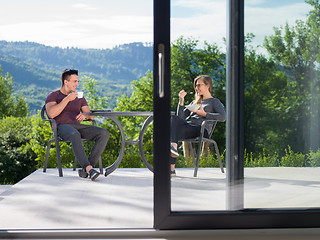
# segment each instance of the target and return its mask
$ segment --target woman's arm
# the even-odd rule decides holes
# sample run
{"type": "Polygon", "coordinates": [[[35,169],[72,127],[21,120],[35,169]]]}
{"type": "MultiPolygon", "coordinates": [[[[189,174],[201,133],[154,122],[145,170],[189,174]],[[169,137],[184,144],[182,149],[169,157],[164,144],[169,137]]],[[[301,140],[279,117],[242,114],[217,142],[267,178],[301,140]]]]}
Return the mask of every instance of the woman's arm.
{"type": "Polygon", "coordinates": [[[219,99],[215,98],[212,98],[214,99],[210,102],[210,106],[212,103],[212,107],[211,105],[213,111],[211,112],[207,112],[206,114],[206,118],[220,121],[224,122],[226,120],[226,116],[225,109],[223,105],[219,99]]]}

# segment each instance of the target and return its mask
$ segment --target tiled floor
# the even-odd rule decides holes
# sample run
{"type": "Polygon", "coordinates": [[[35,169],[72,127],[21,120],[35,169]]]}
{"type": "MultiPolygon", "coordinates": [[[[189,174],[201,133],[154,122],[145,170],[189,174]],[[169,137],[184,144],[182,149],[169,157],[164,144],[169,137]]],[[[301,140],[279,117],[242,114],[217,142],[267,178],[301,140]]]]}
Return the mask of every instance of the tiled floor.
{"type": "MultiPolygon", "coordinates": [[[[140,229],[156,237],[158,233],[153,230],[153,175],[148,169],[118,169],[107,177],[101,176],[94,182],[87,179],[81,179],[70,169],[64,169],[64,177],[58,177],[57,169],[48,169],[46,174],[40,169],[35,172],[12,187],[2,186],[0,190],[0,228],[6,231],[28,229],[40,230],[57,229],[72,229],[76,230],[87,229],[99,231],[99,229],[129,229],[133,231],[140,229]]],[[[244,208],[277,208],[300,207],[320,207],[320,168],[251,168],[245,170],[244,199],[244,208]]],[[[199,169],[198,178],[193,178],[193,169],[177,169],[177,177],[172,178],[172,210],[226,210],[226,175],[221,173],[219,169],[199,169]]]]}

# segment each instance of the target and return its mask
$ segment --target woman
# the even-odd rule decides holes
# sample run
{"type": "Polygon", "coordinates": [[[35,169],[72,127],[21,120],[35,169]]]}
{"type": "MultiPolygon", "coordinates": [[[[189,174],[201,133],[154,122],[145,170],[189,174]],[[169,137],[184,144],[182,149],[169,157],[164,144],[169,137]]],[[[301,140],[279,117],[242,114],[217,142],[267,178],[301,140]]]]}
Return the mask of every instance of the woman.
{"type": "MultiPolygon", "coordinates": [[[[219,99],[215,98],[211,95],[212,89],[212,79],[206,75],[202,75],[195,78],[194,83],[194,88],[196,93],[195,100],[190,104],[195,105],[199,105],[199,108],[196,110],[190,110],[184,107],[184,99],[187,94],[183,89],[179,93],[179,102],[177,110],[177,116],[172,116],[171,119],[171,176],[175,176],[175,163],[176,159],[179,155],[177,150],[178,142],[185,139],[192,138],[200,136],[201,125],[203,121],[207,119],[221,121],[225,121],[225,110],[223,105],[219,99]]],[[[205,133],[207,135],[211,128],[213,123],[211,123],[206,125],[205,133]]]]}

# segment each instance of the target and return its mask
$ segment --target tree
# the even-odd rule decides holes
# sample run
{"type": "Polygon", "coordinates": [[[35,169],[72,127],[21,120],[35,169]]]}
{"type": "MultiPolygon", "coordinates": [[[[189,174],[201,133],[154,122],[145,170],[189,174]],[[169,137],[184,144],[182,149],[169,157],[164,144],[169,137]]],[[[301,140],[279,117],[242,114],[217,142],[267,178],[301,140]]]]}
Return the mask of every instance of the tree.
{"type": "Polygon", "coordinates": [[[8,116],[20,117],[27,116],[28,114],[28,107],[25,101],[21,96],[17,97],[14,96],[12,86],[13,82],[13,78],[7,73],[5,76],[1,75],[2,71],[0,65],[0,87],[1,91],[0,98],[0,119],[5,117],[8,116]]]}
{"type": "MultiPolygon", "coordinates": [[[[172,111],[176,111],[178,100],[178,92],[182,89],[189,93],[185,98],[185,104],[190,103],[194,98],[195,91],[193,86],[193,82],[196,77],[200,75],[208,75],[212,77],[213,81],[213,96],[219,98],[225,106],[225,80],[226,74],[225,67],[225,53],[221,52],[216,44],[210,44],[205,41],[203,49],[198,48],[199,41],[192,38],[185,38],[182,36],[171,45],[171,107],[172,111]]],[[[218,144],[220,149],[225,149],[225,124],[220,124],[218,123],[214,133],[215,139],[218,144]]]]}
{"type": "Polygon", "coordinates": [[[107,108],[108,104],[108,100],[107,97],[103,97],[99,95],[96,85],[97,85],[97,80],[89,77],[88,76],[84,76],[82,79],[83,83],[83,87],[85,91],[85,96],[90,109],[103,109],[107,108]]]}
{"type": "Polygon", "coordinates": [[[291,90],[296,96],[296,100],[292,104],[290,110],[292,119],[288,119],[295,134],[294,141],[290,141],[293,151],[307,152],[311,149],[315,151],[320,147],[320,128],[319,124],[320,114],[319,110],[320,98],[320,90],[318,76],[319,72],[318,69],[320,56],[318,51],[320,48],[319,37],[320,31],[319,27],[320,17],[319,12],[320,8],[319,1],[315,0],[308,0],[307,3],[311,4],[314,8],[308,15],[308,20],[305,22],[300,20],[296,21],[294,26],[287,25],[274,28],[274,34],[265,38],[264,45],[266,49],[275,63],[279,64],[286,73],[291,83],[291,90]]]}
{"type": "Polygon", "coordinates": [[[185,99],[187,103],[192,101],[194,98],[194,93],[193,82],[196,77],[200,75],[210,75],[213,80],[213,94],[225,104],[225,54],[220,51],[217,45],[213,44],[211,45],[206,42],[204,44],[204,49],[199,49],[197,48],[199,41],[191,38],[185,38],[181,36],[171,45],[171,88],[172,98],[171,102],[172,110],[175,110],[178,103],[178,92],[182,89],[193,94],[188,94],[185,99]]]}
{"type": "Polygon", "coordinates": [[[35,154],[28,143],[32,139],[30,135],[32,130],[31,121],[30,117],[11,117],[13,116],[0,119],[0,184],[13,184],[19,181],[33,172],[36,168],[35,154]]]}
{"type": "Polygon", "coordinates": [[[284,149],[288,146],[285,144],[291,144],[293,139],[291,134],[295,133],[292,119],[296,118],[292,114],[290,103],[294,105],[296,98],[292,89],[294,87],[293,83],[290,83],[284,72],[278,70],[276,64],[262,55],[256,53],[254,49],[246,49],[245,56],[245,88],[244,92],[245,98],[244,116],[245,120],[245,147],[247,152],[252,153],[256,156],[264,151],[268,154],[272,154],[276,152],[284,154],[284,149]]]}

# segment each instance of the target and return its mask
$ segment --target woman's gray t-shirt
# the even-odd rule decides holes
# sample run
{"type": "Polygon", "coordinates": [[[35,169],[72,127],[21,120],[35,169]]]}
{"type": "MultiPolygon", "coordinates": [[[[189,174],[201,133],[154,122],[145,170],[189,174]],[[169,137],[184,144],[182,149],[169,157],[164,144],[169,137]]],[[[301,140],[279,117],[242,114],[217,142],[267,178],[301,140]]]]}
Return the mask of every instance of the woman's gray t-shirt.
{"type": "MultiPolygon", "coordinates": [[[[177,111],[177,115],[182,118],[187,120],[187,122],[197,125],[201,125],[204,120],[211,119],[209,120],[225,121],[226,117],[225,109],[223,105],[219,99],[217,98],[211,98],[203,100],[199,103],[203,106],[202,107],[207,114],[206,117],[198,115],[198,114],[192,112],[183,106],[178,105],[177,111]]],[[[211,123],[206,125],[206,129],[208,133],[210,133],[213,123],[211,123]]],[[[194,100],[193,102],[190,104],[193,104],[194,100]]]]}

